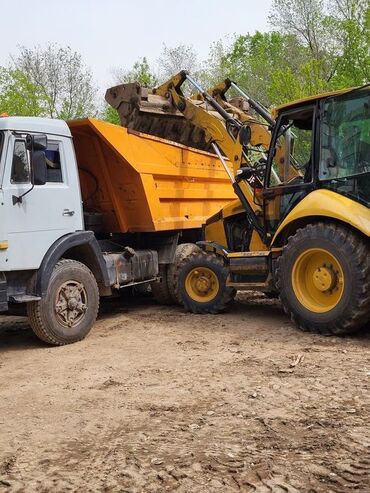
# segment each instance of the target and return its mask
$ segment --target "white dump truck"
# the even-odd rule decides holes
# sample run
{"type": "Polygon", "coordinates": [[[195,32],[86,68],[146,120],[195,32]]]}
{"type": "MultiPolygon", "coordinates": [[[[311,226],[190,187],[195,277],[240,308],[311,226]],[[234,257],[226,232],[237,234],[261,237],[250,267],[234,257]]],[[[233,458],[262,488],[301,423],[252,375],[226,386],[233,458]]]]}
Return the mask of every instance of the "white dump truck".
{"type": "Polygon", "coordinates": [[[234,197],[226,173],[215,156],[210,153],[92,119],[70,122],[39,118],[1,117],[0,125],[0,312],[6,312],[14,305],[25,304],[31,328],[40,339],[54,345],[71,343],[86,337],[97,316],[100,296],[110,296],[115,289],[150,282],[154,296],[162,303],[176,302],[172,285],[174,266],[185,242],[193,243],[201,238],[201,224],[234,197]]]}

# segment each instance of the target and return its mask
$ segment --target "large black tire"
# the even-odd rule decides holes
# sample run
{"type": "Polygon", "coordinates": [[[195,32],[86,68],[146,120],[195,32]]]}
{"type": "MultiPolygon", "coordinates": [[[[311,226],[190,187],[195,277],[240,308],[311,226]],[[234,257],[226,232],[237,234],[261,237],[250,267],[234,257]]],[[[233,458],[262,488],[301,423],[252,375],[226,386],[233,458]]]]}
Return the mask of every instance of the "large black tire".
{"type": "Polygon", "coordinates": [[[159,275],[161,279],[159,281],[155,281],[151,283],[151,290],[154,298],[158,304],[165,305],[172,305],[176,302],[170,290],[168,284],[168,264],[161,264],[159,267],[159,275]]]}
{"type": "Polygon", "coordinates": [[[27,312],[30,324],[36,336],[46,343],[58,346],[73,343],[83,339],[90,331],[97,317],[99,306],[99,290],[93,274],[85,265],[77,261],[62,258],[56,265],[52,273],[48,287],[46,296],[39,301],[28,303],[27,312]]]}
{"type": "Polygon", "coordinates": [[[198,253],[202,251],[196,244],[192,243],[185,243],[177,246],[173,263],[169,265],[168,270],[167,276],[167,280],[169,292],[172,297],[174,303],[181,305],[181,301],[178,295],[177,284],[179,276],[179,271],[181,268],[183,260],[194,253],[198,253]]]}
{"type": "MultiPolygon", "coordinates": [[[[226,282],[228,275],[228,269],[221,256],[212,253],[208,253],[201,251],[195,251],[183,258],[178,267],[175,278],[176,295],[186,310],[198,314],[216,314],[225,311],[233,301],[236,291],[232,288],[226,286],[226,282]],[[199,297],[195,290],[189,290],[190,280],[193,275],[198,276],[198,272],[202,276],[204,271],[204,277],[206,277],[207,273],[211,275],[211,288],[205,294],[204,300],[202,300],[202,292],[199,297]]],[[[209,283],[207,279],[204,280],[209,283]]]]}
{"type": "Polygon", "coordinates": [[[196,244],[186,243],[177,246],[173,263],[159,266],[159,274],[162,280],[151,283],[151,288],[153,296],[157,302],[162,305],[168,305],[181,304],[181,303],[177,296],[176,292],[177,272],[179,265],[184,257],[195,251],[200,251],[200,248],[196,244]]]}
{"type": "Polygon", "coordinates": [[[369,241],[346,227],[335,223],[329,223],[319,222],[298,230],[294,236],[290,237],[277,263],[276,278],[276,284],[280,294],[280,298],[285,311],[300,329],[307,331],[315,332],[325,335],[342,335],[354,332],[368,325],[370,320],[370,260],[369,241]],[[299,272],[298,267],[304,258],[316,251],[327,253],[337,262],[337,270],[333,268],[333,264],[318,265],[317,270],[313,271],[316,265],[305,264],[302,284],[296,282],[295,272],[299,272]],[[310,277],[317,276],[318,271],[325,275],[329,274],[330,288],[324,291],[325,282],[321,285],[319,290],[315,291],[317,285],[310,284],[310,277]],[[303,302],[311,300],[310,296],[314,296],[313,300],[320,299],[321,294],[317,291],[323,292],[329,301],[323,312],[318,312],[326,304],[318,305],[303,302]],[[331,308],[330,301],[333,294],[337,296],[331,308]],[[301,293],[308,293],[306,299],[301,293]],[[310,289],[306,290],[305,285],[309,285],[310,289]]]}

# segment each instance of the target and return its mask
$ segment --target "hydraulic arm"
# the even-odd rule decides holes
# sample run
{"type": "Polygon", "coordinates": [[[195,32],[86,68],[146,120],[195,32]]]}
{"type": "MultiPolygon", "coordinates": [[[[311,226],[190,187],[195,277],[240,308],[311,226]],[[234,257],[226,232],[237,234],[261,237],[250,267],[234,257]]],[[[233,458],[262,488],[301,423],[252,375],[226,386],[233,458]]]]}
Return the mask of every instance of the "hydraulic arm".
{"type": "Polygon", "coordinates": [[[251,166],[246,153],[246,147],[249,143],[251,130],[238,119],[231,115],[229,111],[213,97],[208,94],[193,78],[184,71],[182,71],[157,88],[153,90],[154,94],[167,98],[175,108],[181,112],[194,126],[203,129],[206,139],[212,146],[228,173],[235,192],[247,214],[247,219],[251,226],[257,231],[261,238],[265,242],[265,236],[263,228],[257,218],[261,213],[261,207],[254,199],[254,190],[247,180],[237,180],[238,169],[251,166]],[[186,80],[200,93],[205,105],[199,105],[193,99],[185,97],[181,88],[186,80]],[[234,174],[231,173],[222,153],[227,157],[232,164],[234,174]],[[207,107],[213,108],[222,118],[222,120],[209,111],[207,107]]]}
{"type": "Polygon", "coordinates": [[[173,106],[183,114],[186,119],[196,126],[204,130],[206,139],[209,143],[213,143],[220,147],[232,164],[235,175],[238,168],[244,164],[249,164],[244,154],[242,145],[236,136],[242,125],[241,122],[232,117],[229,112],[212,97],[208,95],[194,79],[184,71],[182,71],[152,91],[155,94],[167,98],[173,106]],[[199,92],[206,105],[200,105],[195,101],[184,96],[181,87],[186,80],[191,83],[199,92]],[[208,111],[207,105],[221,115],[222,119],[217,118],[208,111]]]}
{"type": "Polygon", "coordinates": [[[265,108],[260,104],[251,98],[234,82],[229,79],[225,79],[208,91],[217,102],[221,106],[227,111],[231,112],[237,116],[239,121],[243,124],[247,124],[251,128],[250,145],[253,147],[261,147],[267,152],[271,142],[271,128],[275,125],[275,121],[265,108]],[[239,97],[228,100],[225,94],[232,88],[238,92],[239,97]],[[264,121],[258,120],[251,115],[250,108],[254,109],[256,112],[264,121]]]}
{"type": "MultiPolygon", "coordinates": [[[[271,133],[276,123],[275,119],[271,115],[265,107],[245,93],[235,82],[229,79],[226,79],[208,91],[218,103],[223,108],[237,116],[242,123],[250,128],[250,145],[251,149],[261,153],[260,163],[265,163],[267,159],[267,155],[271,144],[271,133]],[[225,95],[230,89],[234,89],[239,95],[239,97],[228,100],[225,95]],[[265,121],[258,120],[251,115],[250,107],[265,121]]],[[[285,163],[290,163],[290,157],[287,153],[286,139],[290,136],[288,131],[286,136],[276,143],[275,154],[275,162],[284,167],[285,163]]],[[[300,175],[294,166],[289,166],[288,175],[291,180],[300,175]]],[[[280,181],[275,169],[271,170],[277,185],[280,181]]]]}

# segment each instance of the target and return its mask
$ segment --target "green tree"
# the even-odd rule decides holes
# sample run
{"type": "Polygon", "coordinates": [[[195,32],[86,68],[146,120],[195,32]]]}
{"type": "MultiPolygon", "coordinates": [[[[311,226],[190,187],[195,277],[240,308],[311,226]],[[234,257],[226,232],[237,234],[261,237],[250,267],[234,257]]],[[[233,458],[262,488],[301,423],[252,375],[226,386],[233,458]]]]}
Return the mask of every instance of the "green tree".
{"type": "Polygon", "coordinates": [[[30,80],[24,73],[19,70],[14,70],[0,67],[0,113],[4,112],[10,115],[25,116],[44,116],[47,112],[47,107],[48,103],[42,91],[34,84],[30,80]]]}
{"type": "Polygon", "coordinates": [[[367,0],[274,0],[271,11],[270,20],[271,25],[278,28],[282,33],[295,36],[300,45],[307,48],[307,58],[305,65],[310,64],[315,68],[312,72],[305,70],[301,75],[305,74],[311,78],[311,83],[307,84],[305,79],[303,80],[304,92],[319,89],[331,90],[348,86],[360,85],[369,81],[370,76],[369,37],[369,5],[367,0]],[[316,82],[312,79],[315,75],[317,78],[316,82]]]}
{"type": "MultiPolygon", "coordinates": [[[[152,71],[145,56],[143,58],[135,62],[132,68],[128,70],[122,69],[116,69],[114,72],[115,85],[126,83],[139,82],[140,84],[150,88],[154,87],[158,84],[158,80],[152,71]]],[[[119,125],[120,121],[118,113],[114,108],[107,104],[105,104],[101,115],[102,119],[110,123],[119,125]]]]}
{"type": "Polygon", "coordinates": [[[31,49],[21,46],[17,55],[12,57],[14,69],[19,70],[26,75],[31,82],[36,86],[43,99],[47,101],[47,115],[53,118],[72,119],[95,115],[96,111],[95,99],[96,91],[91,71],[85,64],[81,55],[77,52],[72,51],[70,47],[64,47],[51,43],[44,49],[38,46],[31,49]]]}
{"type": "Polygon", "coordinates": [[[114,73],[115,84],[138,82],[142,85],[149,87],[155,87],[158,83],[158,79],[152,70],[148,62],[146,57],[142,57],[144,58],[138,60],[133,64],[132,68],[128,70],[124,69],[116,69],[114,73]]]}
{"type": "Polygon", "coordinates": [[[108,104],[105,104],[101,115],[101,118],[105,121],[116,125],[120,125],[120,119],[117,110],[108,104]]]}
{"type": "Polygon", "coordinates": [[[212,71],[219,73],[220,78],[229,77],[233,78],[252,96],[268,106],[279,104],[325,91],[363,84],[369,81],[370,76],[369,37],[370,14],[367,0],[289,0],[274,0],[270,17],[270,23],[276,31],[237,36],[228,48],[218,46],[216,51],[220,54],[212,71]]]}
{"type": "Polygon", "coordinates": [[[288,99],[299,97],[299,88],[301,84],[299,79],[295,80],[294,75],[299,73],[300,68],[307,59],[307,49],[298,43],[295,36],[276,32],[264,33],[257,32],[253,35],[243,35],[237,37],[227,53],[222,56],[219,66],[223,77],[231,77],[253,97],[268,106],[279,103],[288,99]]]}
{"type": "Polygon", "coordinates": [[[225,62],[229,53],[231,52],[231,47],[234,41],[235,37],[230,39],[228,38],[217,41],[211,44],[207,60],[202,63],[202,69],[198,73],[199,81],[205,89],[210,88],[217,84],[224,78],[228,77],[228,69],[225,62]]]}
{"type": "Polygon", "coordinates": [[[181,44],[174,47],[169,47],[164,44],[163,47],[162,52],[158,60],[160,79],[162,83],[173,75],[183,70],[185,70],[197,77],[201,69],[197,54],[192,45],[187,45],[181,44]]]}
{"type": "Polygon", "coordinates": [[[338,43],[340,46],[340,52],[336,62],[336,67],[332,82],[333,88],[337,88],[361,85],[370,81],[370,9],[367,1],[359,0],[335,0],[334,4],[336,8],[332,11],[332,22],[337,35],[338,43]]]}

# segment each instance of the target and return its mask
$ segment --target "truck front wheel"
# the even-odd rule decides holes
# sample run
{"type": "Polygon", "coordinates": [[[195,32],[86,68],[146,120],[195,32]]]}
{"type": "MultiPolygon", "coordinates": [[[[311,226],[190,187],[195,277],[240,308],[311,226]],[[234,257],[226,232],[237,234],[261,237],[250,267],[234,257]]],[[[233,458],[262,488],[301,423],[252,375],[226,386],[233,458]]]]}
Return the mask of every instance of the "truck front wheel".
{"type": "Polygon", "coordinates": [[[83,339],[90,331],[97,317],[99,305],[99,293],[96,281],[91,271],[83,264],[77,261],[62,258],[56,265],[52,273],[49,283],[46,296],[39,301],[29,303],[27,307],[28,318],[32,329],[38,338],[52,345],[63,345],[73,343],[83,339]]]}

